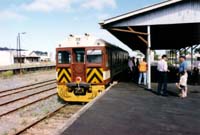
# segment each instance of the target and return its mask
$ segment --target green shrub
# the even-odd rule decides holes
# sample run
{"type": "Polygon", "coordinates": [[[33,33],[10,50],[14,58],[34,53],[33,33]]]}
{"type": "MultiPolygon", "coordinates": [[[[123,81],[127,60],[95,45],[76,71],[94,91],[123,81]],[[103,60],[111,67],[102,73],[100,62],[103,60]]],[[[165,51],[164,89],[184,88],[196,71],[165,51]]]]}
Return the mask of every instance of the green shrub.
{"type": "Polygon", "coordinates": [[[4,78],[8,78],[12,76],[13,76],[13,71],[4,71],[6,72],[2,72],[0,76],[4,78]]]}

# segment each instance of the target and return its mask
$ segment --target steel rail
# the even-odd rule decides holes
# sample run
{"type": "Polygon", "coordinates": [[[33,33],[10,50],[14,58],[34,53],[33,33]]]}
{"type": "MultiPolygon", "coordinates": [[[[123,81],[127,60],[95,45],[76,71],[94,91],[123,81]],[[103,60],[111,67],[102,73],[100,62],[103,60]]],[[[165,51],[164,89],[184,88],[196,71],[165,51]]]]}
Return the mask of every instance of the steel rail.
{"type": "MultiPolygon", "coordinates": [[[[22,90],[19,89],[21,88],[15,90],[20,90],[12,93],[1,95],[0,94],[0,98],[8,96],[22,92],[31,90],[35,89],[49,85],[54,83],[56,82],[48,82],[50,83],[45,83],[45,84],[34,87],[22,90]]],[[[30,86],[29,85],[29,87],[30,87],[30,86]]],[[[8,92],[9,92],[9,91],[8,90],[8,92]]],[[[5,91],[5,93],[6,93],[6,92],[5,91]]]]}
{"type": "Polygon", "coordinates": [[[10,103],[24,99],[38,94],[48,91],[52,90],[56,88],[56,85],[55,87],[49,88],[38,92],[27,95],[16,99],[5,102],[0,104],[0,106],[6,105],[10,103]]]}
{"type": "Polygon", "coordinates": [[[27,104],[25,104],[19,107],[8,111],[4,113],[0,114],[0,117],[4,116],[16,111],[31,105],[43,100],[47,99],[53,96],[57,95],[57,92],[54,93],[49,95],[45,97],[39,99],[31,102],[27,104]]]}
{"type": "Polygon", "coordinates": [[[28,125],[22,129],[16,132],[15,135],[19,135],[24,132],[28,129],[32,127],[45,119],[50,117],[63,108],[68,104],[65,104],[55,110],[51,112],[39,119],[28,125]]]}
{"type": "Polygon", "coordinates": [[[0,90],[0,94],[5,92],[12,91],[17,89],[21,89],[26,87],[30,87],[36,85],[49,82],[51,81],[55,81],[57,79],[52,79],[50,80],[44,81],[32,84],[22,86],[15,88],[5,90],[1,91],[0,90]]]}

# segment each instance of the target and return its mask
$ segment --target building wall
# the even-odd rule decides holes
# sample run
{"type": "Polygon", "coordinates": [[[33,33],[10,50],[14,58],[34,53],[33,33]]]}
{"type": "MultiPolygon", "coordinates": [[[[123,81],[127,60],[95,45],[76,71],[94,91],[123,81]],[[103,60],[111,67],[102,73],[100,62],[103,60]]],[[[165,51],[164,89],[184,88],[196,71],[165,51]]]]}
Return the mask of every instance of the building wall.
{"type": "Polygon", "coordinates": [[[14,64],[14,59],[12,51],[0,51],[0,66],[4,66],[14,64]]]}

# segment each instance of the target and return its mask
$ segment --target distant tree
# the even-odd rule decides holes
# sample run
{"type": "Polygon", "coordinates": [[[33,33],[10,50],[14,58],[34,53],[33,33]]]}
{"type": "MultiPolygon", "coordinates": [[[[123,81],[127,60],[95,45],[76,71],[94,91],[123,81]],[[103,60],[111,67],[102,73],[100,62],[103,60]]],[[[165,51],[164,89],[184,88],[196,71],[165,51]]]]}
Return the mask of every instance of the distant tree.
{"type": "Polygon", "coordinates": [[[186,54],[187,55],[191,53],[187,50],[185,54],[185,50],[181,50],[180,53],[180,55],[185,55],[186,54]]]}
{"type": "Polygon", "coordinates": [[[159,55],[155,52],[157,51],[153,50],[154,54],[154,60],[159,60],[159,55]]]}
{"type": "Polygon", "coordinates": [[[193,51],[196,53],[200,54],[200,46],[199,48],[197,48],[193,51]]]}
{"type": "Polygon", "coordinates": [[[32,51],[38,55],[42,56],[43,55],[47,55],[48,53],[48,52],[36,51],[32,51]]]}
{"type": "Polygon", "coordinates": [[[5,47],[0,47],[0,50],[11,50],[9,48],[5,47]]]}
{"type": "Polygon", "coordinates": [[[157,54],[155,55],[154,56],[154,60],[159,60],[159,55],[157,54]]]}

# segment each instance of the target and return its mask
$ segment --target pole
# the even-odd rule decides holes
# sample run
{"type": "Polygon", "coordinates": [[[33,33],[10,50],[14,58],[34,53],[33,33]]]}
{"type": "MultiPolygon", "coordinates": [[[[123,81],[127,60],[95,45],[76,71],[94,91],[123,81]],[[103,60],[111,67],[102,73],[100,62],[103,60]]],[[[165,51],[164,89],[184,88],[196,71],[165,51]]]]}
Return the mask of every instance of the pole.
{"type": "Polygon", "coordinates": [[[175,65],[177,68],[178,60],[178,53],[177,55],[178,51],[176,49],[175,51],[175,65]]]}
{"type": "Polygon", "coordinates": [[[147,55],[147,61],[148,65],[147,76],[147,89],[151,90],[151,48],[150,50],[151,46],[151,35],[150,26],[147,27],[148,36],[148,40],[147,55]]]}
{"type": "Polygon", "coordinates": [[[187,52],[187,48],[184,48],[184,54],[186,58],[187,52]]]}
{"type": "Polygon", "coordinates": [[[16,48],[16,52],[17,54],[16,53],[17,57],[17,64],[18,62],[19,53],[18,50],[18,34],[17,36],[17,40],[16,44],[17,44],[16,48]]]}
{"type": "Polygon", "coordinates": [[[170,50],[170,59],[171,65],[173,63],[172,50],[170,50]]]}
{"type": "Polygon", "coordinates": [[[193,69],[193,46],[191,46],[191,73],[193,69]]]}
{"type": "Polygon", "coordinates": [[[20,33],[18,33],[19,39],[18,38],[19,42],[19,58],[20,62],[19,60],[20,64],[20,74],[22,74],[21,69],[22,58],[21,57],[21,44],[20,37],[20,33]]]}

